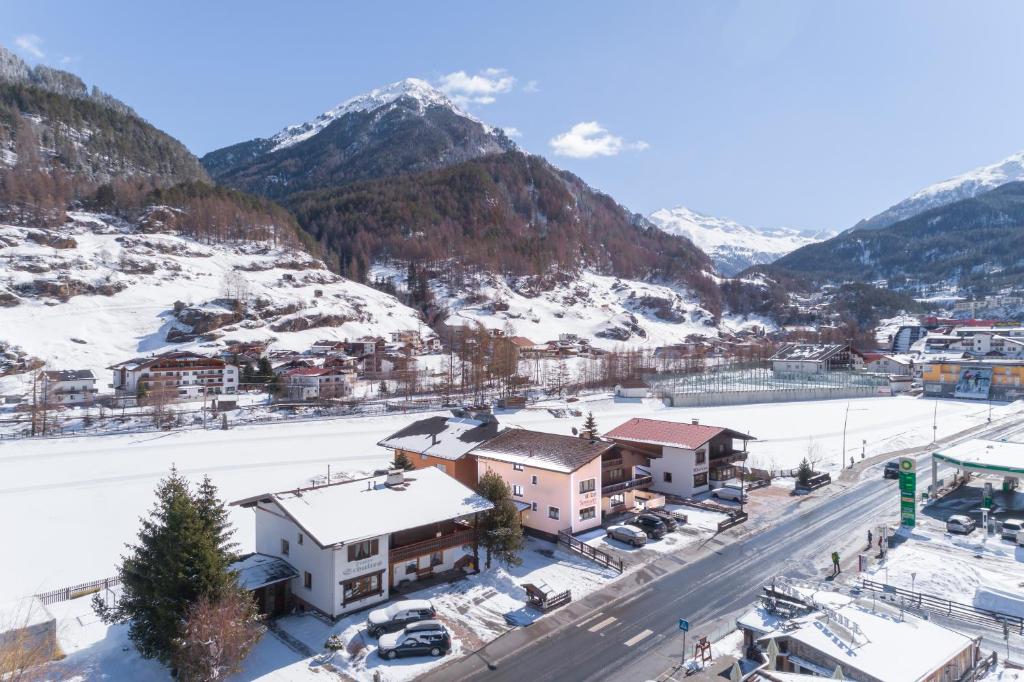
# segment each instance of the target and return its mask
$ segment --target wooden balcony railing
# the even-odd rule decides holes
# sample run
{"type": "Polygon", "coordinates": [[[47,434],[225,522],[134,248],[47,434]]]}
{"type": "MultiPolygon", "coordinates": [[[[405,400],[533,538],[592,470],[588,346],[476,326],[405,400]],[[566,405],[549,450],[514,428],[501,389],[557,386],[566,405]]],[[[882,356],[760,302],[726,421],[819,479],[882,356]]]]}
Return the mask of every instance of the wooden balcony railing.
{"type": "Polygon", "coordinates": [[[612,458],[608,458],[602,459],[602,468],[612,468],[621,466],[623,463],[623,457],[614,457],[612,458]]]}
{"type": "Polygon", "coordinates": [[[466,529],[437,538],[433,538],[419,542],[392,548],[389,553],[389,561],[393,563],[426,555],[449,548],[473,543],[475,535],[474,529],[466,529]]]}
{"type": "Polygon", "coordinates": [[[632,489],[649,487],[653,480],[651,476],[642,476],[631,479],[603,486],[601,490],[603,496],[632,489]]]}

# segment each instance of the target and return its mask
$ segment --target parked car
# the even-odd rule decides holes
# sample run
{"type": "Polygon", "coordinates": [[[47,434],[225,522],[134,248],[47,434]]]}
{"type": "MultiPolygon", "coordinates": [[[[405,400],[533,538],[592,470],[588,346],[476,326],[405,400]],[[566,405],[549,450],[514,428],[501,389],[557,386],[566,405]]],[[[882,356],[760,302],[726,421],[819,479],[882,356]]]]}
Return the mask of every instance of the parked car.
{"type": "Polygon", "coordinates": [[[722,486],[724,487],[713,489],[711,492],[711,497],[718,499],[730,500],[738,502],[745,502],[747,499],[747,495],[739,487],[729,486],[722,486]]]}
{"type": "Polygon", "coordinates": [[[437,657],[448,653],[451,648],[451,637],[444,625],[436,620],[423,620],[406,626],[401,632],[388,633],[381,636],[378,641],[378,653],[382,658],[391,659],[408,656],[421,656],[428,655],[437,657]]]}
{"type": "Polygon", "coordinates": [[[1024,530],[1017,532],[1016,543],[1019,546],[1024,547],[1024,530]]]}
{"type": "Polygon", "coordinates": [[[657,539],[661,539],[668,531],[666,524],[656,516],[645,512],[638,515],[627,521],[627,524],[642,529],[650,538],[657,539]]]}
{"type": "Polygon", "coordinates": [[[685,517],[681,522],[677,516],[662,508],[645,509],[645,513],[651,515],[655,516],[659,519],[666,525],[668,532],[673,532],[677,531],[681,523],[685,523],[685,517]]]}
{"type": "Polygon", "coordinates": [[[436,616],[436,611],[430,601],[420,599],[399,601],[382,608],[372,610],[368,615],[367,622],[367,631],[373,637],[379,637],[383,634],[401,630],[411,623],[432,619],[436,616]]]}
{"type": "Polygon", "coordinates": [[[1024,530],[1024,520],[1018,519],[1006,519],[1002,521],[1001,532],[1002,538],[1017,542],[1018,533],[1024,530]]]}
{"type": "Polygon", "coordinates": [[[947,519],[946,526],[947,532],[969,534],[977,527],[975,520],[965,515],[952,515],[947,519]]]}
{"type": "Polygon", "coordinates": [[[887,479],[890,478],[899,478],[899,463],[897,460],[893,460],[886,463],[883,470],[883,478],[887,479]]]}
{"type": "Polygon", "coordinates": [[[634,546],[639,547],[645,545],[647,540],[647,536],[645,532],[632,526],[619,524],[610,526],[606,530],[606,536],[634,546]]]}

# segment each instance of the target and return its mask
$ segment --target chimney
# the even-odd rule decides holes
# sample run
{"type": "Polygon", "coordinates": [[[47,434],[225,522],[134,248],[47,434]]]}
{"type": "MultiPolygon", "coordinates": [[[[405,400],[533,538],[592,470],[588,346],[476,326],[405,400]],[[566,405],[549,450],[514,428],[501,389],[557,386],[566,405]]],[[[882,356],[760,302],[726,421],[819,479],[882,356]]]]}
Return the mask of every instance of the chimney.
{"type": "Polygon", "coordinates": [[[401,486],[404,482],[404,473],[402,469],[394,469],[387,472],[386,485],[389,487],[401,486]]]}
{"type": "Polygon", "coordinates": [[[691,418],[691,424],[694,425],[699,425],[699,419],[697,418],[691,418]]]}

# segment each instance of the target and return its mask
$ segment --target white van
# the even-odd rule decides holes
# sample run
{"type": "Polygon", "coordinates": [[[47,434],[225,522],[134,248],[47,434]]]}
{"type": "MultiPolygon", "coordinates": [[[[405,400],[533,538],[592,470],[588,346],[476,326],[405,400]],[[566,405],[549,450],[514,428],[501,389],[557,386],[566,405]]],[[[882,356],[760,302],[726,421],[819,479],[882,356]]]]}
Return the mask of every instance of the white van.
{"type": "Polygon", "coordinates": [[[1024,528],[1024,520],[1018,519],[1007,519],[1002,522],[1001,529],[1001,537],[1019,543],[1020,533],[1024,528]]]}

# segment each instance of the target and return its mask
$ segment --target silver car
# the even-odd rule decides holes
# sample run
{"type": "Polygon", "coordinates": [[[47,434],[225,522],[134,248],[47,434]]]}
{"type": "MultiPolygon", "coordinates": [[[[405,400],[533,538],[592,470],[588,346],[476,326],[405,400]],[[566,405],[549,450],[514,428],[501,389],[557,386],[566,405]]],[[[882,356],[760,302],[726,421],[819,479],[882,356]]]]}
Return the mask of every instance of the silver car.
{"type": "Polygon", "coordinates": [[[1001,534],[1002,538],[1016,542],[1018,533],[1024,529],[1024,520],[1018,519],[1007,519],[1002,521],[1001,530],[1001,534]]]}
{"type": "Polygon", "coordinates": [[[646,544],[647,540],[647,536],[645,532],[639,528],[627,525],[618,524],[610,526],[606,529],[606,536],[634,546],[635,547],[640,547],[646,544]]]}
{"type": "Polygon", "coordinates": [[[968,534],[974,531],[977,525],[973,519],[965,515],[952,515],[947,519],[946,526],[947,532],[968,534]]]}

